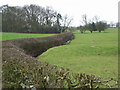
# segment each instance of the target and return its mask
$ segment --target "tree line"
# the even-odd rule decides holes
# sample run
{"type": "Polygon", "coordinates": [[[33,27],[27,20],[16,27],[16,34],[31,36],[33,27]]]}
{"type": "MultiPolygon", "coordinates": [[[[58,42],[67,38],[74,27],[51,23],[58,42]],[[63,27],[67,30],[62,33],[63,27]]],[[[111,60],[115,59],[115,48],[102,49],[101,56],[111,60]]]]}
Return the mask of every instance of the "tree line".
{"type": "MultiPolygon", "coordinates": [[[[1,10],[2,8],[2,31],[5,32],[11,32],[28,33],[60,33],[64,32],[68,29],[79,29],[81,33],[83,33],[87,30],[88,30],[92,33],[94,31],[99,31],[99,32],[103,31],[107,28],[111,26],[111,27],[115,26],[112,22],[109,26],[105,21],[99,21],[99,17],[95,16],[92,20],[88,22],[88,19],[86,14],[82,15],[82,21],[83,25],[81,25],[78,27],[69,27],[73,19],[69,17],[66,15],[62,15],[50,7],[46,7],[46,8],[36,5],[32,4],[30,5],[26,5],[22,7],[18,6],[12,6],[4,5],[0,7],[1,10]]],[[[116,28],[117,26],[118,28],[120,23],[116,23],[116,28]]]]}
{"type": "Polygon", "coordinates": [[[70,24],[72,20],[72,18],[70,18],[66,15],[62,16],[61,14],[54,10],[50,7],[46,7],[46,8],[36,5],[30,4],[32,5],[26,5],[22,7],[16,6],[12,6],[4,5],[0,8],[2,8],[2,31],[5,32],[16,32],[29,33],[27,32],[32,33],[59,33],[63,32],[67,29],[70,24]]]}
{"type": "Polygon", "coordinates": [[[85,14],[83,15],[82,16],[82,21],[83,25],[79,25],[81,26],[77,28],[80,29],[80,32],[83,33],[87,30],[88,30],[92,33],[94,31],[99,31],[100,32],[105,30],[108,26],[108,24],[104,21],[99,21],[99,17],[96,16],[93,18],[94,19],[88,22],[87,15],[85,14]]]}

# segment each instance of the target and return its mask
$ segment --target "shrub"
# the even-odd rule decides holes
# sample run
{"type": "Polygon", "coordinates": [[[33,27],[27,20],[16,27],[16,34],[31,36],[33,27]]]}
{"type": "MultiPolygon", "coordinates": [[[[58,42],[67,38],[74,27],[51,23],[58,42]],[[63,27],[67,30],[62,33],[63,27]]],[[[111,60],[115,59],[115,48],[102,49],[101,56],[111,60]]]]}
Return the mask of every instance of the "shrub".
{"type": "Polygon", "coordinates": [[[48,49],[52,47],[61,45],[70,40],[72,40],[72,38],[73,34],[71,32],[68,32],[60,34],[57,35],[45,37],[39,38],[27,38],[14,40],[8,41],[19,48],[24,50],[25,53],[31,56],[35,57],[39,55],[48,49]]]}

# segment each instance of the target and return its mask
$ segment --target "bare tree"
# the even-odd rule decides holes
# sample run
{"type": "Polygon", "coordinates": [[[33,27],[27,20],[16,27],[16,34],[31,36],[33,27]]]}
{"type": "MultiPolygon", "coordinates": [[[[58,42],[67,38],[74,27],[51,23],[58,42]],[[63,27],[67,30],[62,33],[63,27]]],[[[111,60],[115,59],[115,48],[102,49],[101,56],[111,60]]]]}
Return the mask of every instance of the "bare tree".
{"type": "Polygon", "coordinates": [[[85,25],[89,24],[88,23],[87,19],[87,15],[85,14],[83,15],[82,16],[82,23],[85,25]]]}
{"type": "Polygon", "coordinates": [[[64,15],[66,16],[63,16],[62,21],[62,27],[61,32],[63,32],[69,27],[73,20],[73,18],[69,18],[68,15],[64,15]]]}
{"type": "Polygon", "coordinates": [[[82,16],[82,21],[81,21],[83,24],[83,26],[80,26],[80,32],[83,33],[87,30],[88,22],[87,16],[88,15],[84,14],[82,16]]]}
{"type": "Polygon", "coordinates": [[[60,13],[58,13],[56,17],[57,17],[56,24],[57,22],[57,30],[60,31],[61,29],[61,25],[60,20],[62,20],[62,17],[60,13]]]}
{"type": "Polygon", "coordinates": [[[96,27],[99,32],[104,31],[105,31],[105,30],[107,27],[107,22],[103,21],[100,21],[96,23],[96,27]]]}
{"type": "Polygon", "coordinates": [[[96,23],[99,22],[100,17],[96,16],[94,16],[92,20],[92,21],[96,23]]]}

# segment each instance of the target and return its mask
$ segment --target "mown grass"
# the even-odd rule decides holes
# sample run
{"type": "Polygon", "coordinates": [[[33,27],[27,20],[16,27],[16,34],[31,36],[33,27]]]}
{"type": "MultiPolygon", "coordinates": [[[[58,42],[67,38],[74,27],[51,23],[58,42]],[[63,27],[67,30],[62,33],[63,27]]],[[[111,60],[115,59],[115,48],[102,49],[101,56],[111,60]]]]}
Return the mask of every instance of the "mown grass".
{"type": "Polygon", "coordinates": [[[110,28],[112,29],[108,29],[104,32],[98,33],[100,32],[93,32],[92,34],[89,32],[84,33],[86,34],[82,34],[78,31],[74,32],[75,38],[71,43],[66,45],[52,48],[48,50],[48,51],[44,53],[41,56],[37,57],[41,59],[40,60],[62,67],[68,68],[74,72],[79,73],[94,74],[94,75],[102,77],[103,79],[107,79],[111,77],[116,78],[118,77],[118,31],[119,30],[115,29],[110,28]]]}
{"type": "Polygon", "coordinates": [[[1,36],[0,40],[8,40],[15,39],[24,38],[28,38],[41,37],[53,35],[55,34],[38,34],[24,33],[9,33],[3,32],[2,34],[2,38],[1,36]]]}

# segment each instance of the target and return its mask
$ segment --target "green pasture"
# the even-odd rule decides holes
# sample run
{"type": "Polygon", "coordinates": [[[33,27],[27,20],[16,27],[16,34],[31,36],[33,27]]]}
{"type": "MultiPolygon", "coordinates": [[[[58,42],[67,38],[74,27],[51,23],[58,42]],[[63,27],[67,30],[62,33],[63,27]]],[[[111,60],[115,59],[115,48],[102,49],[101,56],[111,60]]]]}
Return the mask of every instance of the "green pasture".
{"type": "Polygon", "coordinates": [[[60,67],[64,67],[69,69],[74,72],[79,73],[94,74],[94,75],[102,77],[103,79],[107,79],[113,77],[113,78],[117,78],[118,74],[118,30],[114,28],[110,28],[101,33],[97,32],[89,33],[91,32],[87,31],[83,34],[82,34],[78,31],[74,31],[75,39],[71,41],[72,42],[66,45],[55,47],[48,50],[44,53],[38,57],[41,61],[44,61],[54,65],[56,65],[60,67]]]}
{"type": "Polygon", "coordinates": [[[0,39],[1,40],[8,40],[13,39],[26,38],[30,38],[41,37],[53,35],[54,34],[38,34],[24,33],[8,33],[2,32],[4,33],[0,33],[0,36],[2,36],[0,39]]]}

